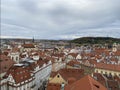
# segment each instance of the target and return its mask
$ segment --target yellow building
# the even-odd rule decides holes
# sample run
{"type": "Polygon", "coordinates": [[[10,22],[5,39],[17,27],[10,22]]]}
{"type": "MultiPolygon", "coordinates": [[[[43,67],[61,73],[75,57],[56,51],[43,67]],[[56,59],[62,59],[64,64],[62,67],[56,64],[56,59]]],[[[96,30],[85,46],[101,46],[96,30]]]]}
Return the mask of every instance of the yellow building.
{"type": "Polygon", "coordinates": [[[99,73],[104,74],[115,76],[116,75],[120,77],[120,69],[119,71],[115,70],[105,69],[99,68],[95,68],[95,73],[99,73]]]}
{"type": "Polygon", "coordinates": [[[49,79],[49,83],[62,84],[62,83],[66,84],[72,79],[74,81],[78,80],[79,79],[84,76],[84,70],[82,69],[69,69],[71,68],[68,69],[64,68],[66,69],[62,69],[57,72],[52,72],[52,73],[49,79]]]}

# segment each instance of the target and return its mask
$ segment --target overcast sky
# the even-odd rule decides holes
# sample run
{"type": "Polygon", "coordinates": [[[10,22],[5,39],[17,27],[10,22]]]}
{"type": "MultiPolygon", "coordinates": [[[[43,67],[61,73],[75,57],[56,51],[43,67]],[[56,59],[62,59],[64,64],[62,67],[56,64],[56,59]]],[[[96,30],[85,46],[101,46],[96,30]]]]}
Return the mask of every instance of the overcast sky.
{"type": "Polygon", "coordinates": [[[71,39],[86,36],[102,36],[106,37],[107,36],[120,38],[120,0],[1,0],[1,37],[8,38],[30,38],[49,39],[71,39]]]}

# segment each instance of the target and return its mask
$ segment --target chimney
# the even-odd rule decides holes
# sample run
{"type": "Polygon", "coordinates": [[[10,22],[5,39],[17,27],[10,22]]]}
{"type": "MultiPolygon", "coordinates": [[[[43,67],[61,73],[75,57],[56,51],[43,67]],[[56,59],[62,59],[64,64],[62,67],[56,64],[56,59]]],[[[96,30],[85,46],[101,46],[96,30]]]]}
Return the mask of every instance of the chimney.
{"type": "Polygon", "coordinates": [[[64,82],[61,84],[61,90],[64,90],[65,85],[64,82]]]}

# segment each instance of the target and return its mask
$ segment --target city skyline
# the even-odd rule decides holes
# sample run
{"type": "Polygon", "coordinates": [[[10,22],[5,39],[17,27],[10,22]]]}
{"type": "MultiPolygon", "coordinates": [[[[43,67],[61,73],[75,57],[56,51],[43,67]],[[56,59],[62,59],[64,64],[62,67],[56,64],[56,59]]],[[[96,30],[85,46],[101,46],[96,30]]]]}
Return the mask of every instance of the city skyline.
{"type": "Polygon", "coordinates": [[[119,6],[120,1],[118,0],[102,0],[98,1],[94,0],[49,0],[51,1],[45,0],[29,0],[29,3],[28,0],[1,0],[1,37],[4,38],[31,38],[33,37],[37,39],[74,39],[74,38],[91,36],[98,37],[104,37],[108,36],[111,37],[120,38],[120,11],[119,13],[120,5],[119,6]]]}

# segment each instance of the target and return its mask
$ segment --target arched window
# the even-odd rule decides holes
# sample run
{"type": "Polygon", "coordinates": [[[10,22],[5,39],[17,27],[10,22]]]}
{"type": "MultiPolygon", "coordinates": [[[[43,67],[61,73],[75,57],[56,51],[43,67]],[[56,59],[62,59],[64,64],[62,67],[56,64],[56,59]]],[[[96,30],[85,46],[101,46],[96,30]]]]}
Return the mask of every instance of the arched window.
{"type": "Polygon", "coordinates": [[[96,70],[96,73],[98,73],[98,70],[96,70]]]}
{"type": "Polygon", "coordinates": [[[16,60],[18,60],[18,57],[16,57],[16,60]]]}

